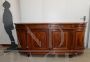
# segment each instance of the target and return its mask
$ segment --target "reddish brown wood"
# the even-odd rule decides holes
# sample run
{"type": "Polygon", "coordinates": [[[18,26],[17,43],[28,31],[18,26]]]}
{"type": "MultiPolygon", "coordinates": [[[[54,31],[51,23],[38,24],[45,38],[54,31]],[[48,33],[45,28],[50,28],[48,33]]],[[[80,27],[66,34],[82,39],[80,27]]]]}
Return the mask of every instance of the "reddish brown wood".
{"type": "Polygon", "coordinates": [[[83,52],[84,48],[84,35],[85,27],[85,23],[79,24],[80,23],[75,23],[59,24],[46,24],[48,23],[44,24],[45,23],[41,24],[16,24],[16,27],[18,39],[20,43],[22,49],[30,50],[28,51],[33,53],[31,54],[45,54],[49,52],[49,51],[53,51],[49,53],[54,54],[61,54],[70,53],[68,54],[80,53],[81,50],[81,54],[83,52]],[[41,41],[41,46],[37,44],[37,41],[36,43],[37,38],[40,43],[41,41]],[[61,41],[64,36],[63,43],[62,42],[61,47],[60,45],[61,41]],[[62,30],[64,35],[63,36],[61,35],[62,33],[62,30]],[[36,36],[35,37],[34,39],[32,35],[36,36]],[[35,39],[36,37],[36,40],[35,39]]]}
{"type": "Polygon", "coordinates": [[[27,38],[28,39],[27,41],[28,41],[28,48],[32,50],[48,50],[48,39],[49,37],[48,37],[48,31],[45,30],[31,30],[31,33],[28,33],[27,38]],[[33,34],[32,36],[31,34],[33,34]],[[40,43],[39,45],[38,43],[40,43]],[[39,42],[38,41],[39,41],[39,42]],[[38,43],[37,42],[38,42],[38,43]]]}
{"type": "Polygon", "coordinates": [[[76,34],[76,38],[75,42],[76,40],[75,45],[75,49],[84,49],[84,42],[81,41],[84,41],[84,32],[82,31],[77,31],[76,34]]]}
{"type": "Polygon", "coordinates": [[[19,29],[18,31],[17,29],[17,34],[19,43],[21,47],[21,49],[26,50],[27,48],[27,34],[25,30],[19,29]]]}
{"type": "Polygon", "coordinates": [[[58,31],[54,31],[52,32],[52,41],[53,41],[53,44],[52,45],[53,45],[53,49],[60,49],[61,51],[62,49],[68,49],[68,32],[64,32],[64,36],[61,35],[61,32],[59,30],[58,31]],[[61,38],[65,39],[65,40],[62,40],[61,38]],[[62,45],[61,43],[63,43],[62,45]],[[61,44],[61,45],[60,45],[61,44]]]}

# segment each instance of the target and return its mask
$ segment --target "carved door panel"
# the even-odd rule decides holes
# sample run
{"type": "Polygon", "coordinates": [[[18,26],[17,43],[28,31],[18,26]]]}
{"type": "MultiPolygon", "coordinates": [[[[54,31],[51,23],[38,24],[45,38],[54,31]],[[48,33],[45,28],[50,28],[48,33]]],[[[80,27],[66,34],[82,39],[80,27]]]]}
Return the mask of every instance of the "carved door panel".
{"type": "Polygon", "coordinates": [[[84,32],[82,31],[77,31],[76,34],[75,45],[75,49],[83,49],[84,47],[84,32]]]}
{"type": "Polygon", "coordinates": [[[21,29],[17,29],[17,33],[19,46],[23,49],[27,49],[27,39],[26,41],[27,37],[27,34],[25,30],[21,29]]]}
{"type": "MultiPolygon", "coordinates": [[[[36,30],[31,30],[28,34],[27,39],[28,43],[28,47],[30,50],[48,50],[48,31],[46,30],[38,30],[34,29],[36,30]]],[[[43,51],[43,52],[44,52],[45,51],[43,51]]]]}
{"type": "Polygon", "coordinates": [[[52,31],[52,39],[53,49],[60,50],[58,49],[63,50],[64,50],[68,49],[68,45],[69,41],[68,43],[69,37],[69,33],[66,31],[65,30],[62,34],[59,30],[55,31],[52,31]]]}

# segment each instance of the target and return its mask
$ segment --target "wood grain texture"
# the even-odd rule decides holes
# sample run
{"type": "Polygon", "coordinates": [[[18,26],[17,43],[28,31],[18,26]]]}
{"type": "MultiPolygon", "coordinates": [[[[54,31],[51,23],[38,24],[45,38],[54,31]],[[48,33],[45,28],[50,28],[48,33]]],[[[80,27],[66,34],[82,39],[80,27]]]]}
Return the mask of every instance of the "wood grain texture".
{"type": "Polygon", "coordinates": [[[65,23],[61,24],[57,23],[59,24],[48,24],[44,23],[46,24],[42,23],[44,24],[16,24],[15,23],[17,32],[18,40],[19,44],[20,42],[21,47],[24,51],[24,49],[31,51],[29,52],[32,52],[32,54],[45,54],[49,52],[50,51],[52,51],[51,54],[61,54],[70,53],[68,54],[80,53],[81,50],[81,54],[83,52],[84,48],[84,36],[85,28],[86,24],[84,23],[81,24],[77,23],[73,24],[75,23],[72,24],[72,23],[63,24],[65,23]],[[41,45],[41,46],[37,44],[40,43],[41,45]],[[36,42],[37,40],[38,38],[38,43],[36,42]],[[63,39],[63,44],[62,41],[62,37],[63,39]],[[61,47],[60,44],[60,43],[62,43],[61,47]],[[28,26],[28,30],[27,28],[28,26]],[[34,38],[33,36],[34,34],[34,38]],[[36,41],[35,39],[36,37],[36,41]]]}

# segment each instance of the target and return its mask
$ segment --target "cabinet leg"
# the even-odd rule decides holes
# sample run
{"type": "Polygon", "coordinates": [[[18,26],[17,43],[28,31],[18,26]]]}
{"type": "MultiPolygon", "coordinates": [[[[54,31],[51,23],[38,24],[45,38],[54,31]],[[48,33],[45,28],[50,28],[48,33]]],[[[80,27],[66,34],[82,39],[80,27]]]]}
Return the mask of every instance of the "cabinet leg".
{"type": "Polygon", "coordinates": [[[76,53],[76,55],[80,55],[84,53],[76,53]]]}
{"type": "Polygon", "coordinates": [[[75,55],[69,55],[69,58],[71,58],[75,55]]]}
{"type": "Polygon", "coordinates": [[[30,54],[27,54],[27,57],[30,57],[30,54]]]}

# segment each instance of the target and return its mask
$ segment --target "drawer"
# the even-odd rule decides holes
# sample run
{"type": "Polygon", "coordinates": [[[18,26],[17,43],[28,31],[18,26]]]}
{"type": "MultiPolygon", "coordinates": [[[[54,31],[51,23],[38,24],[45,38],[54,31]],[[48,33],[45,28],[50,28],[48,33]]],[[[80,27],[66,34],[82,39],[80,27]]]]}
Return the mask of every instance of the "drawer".
{"type": "Polygon", "coordinates": [[[73,29],[72,24],[52,24],[54,25],[50,25],[50,29],[61,29],[59,28],[66,29],[72,29],[72,27],[73,29]]]}
{"type": "Polygon", "coordinates": [[[48,29],[48,24],[16,24],[16,29],[23,29],[27,28],[34,29],[48,29]]]}
{"type": "Polygon", "coordinates": [[[83,24],[75,24],[71,26],[74,28],[81,27],[85,27],[87,25],[83,24]]]}
{"type": "Polygon", "coordinates": [[[28,27],[31,29],[48,29],[48,24],[29,24],[25,26],[28,27]]]}
{"type": "Polygon", "coordinates": [[[85,26],[85,24],[51,24],[50,27],[50,29],[61,29],[59,28],[66,29],[71,29],[84,28],[85,26]]]}
{"type": "Polygon", "coordinates": [[[25,27],[25,25],[21,24],[16,24],[16,29],[24,29],[25,27]]]}
{"type": "Polygon", "coordinates": [[[80,27],[76,29],[74,30],[76,31],[85,31],[85,28],[81,27],[80,27]]]}

